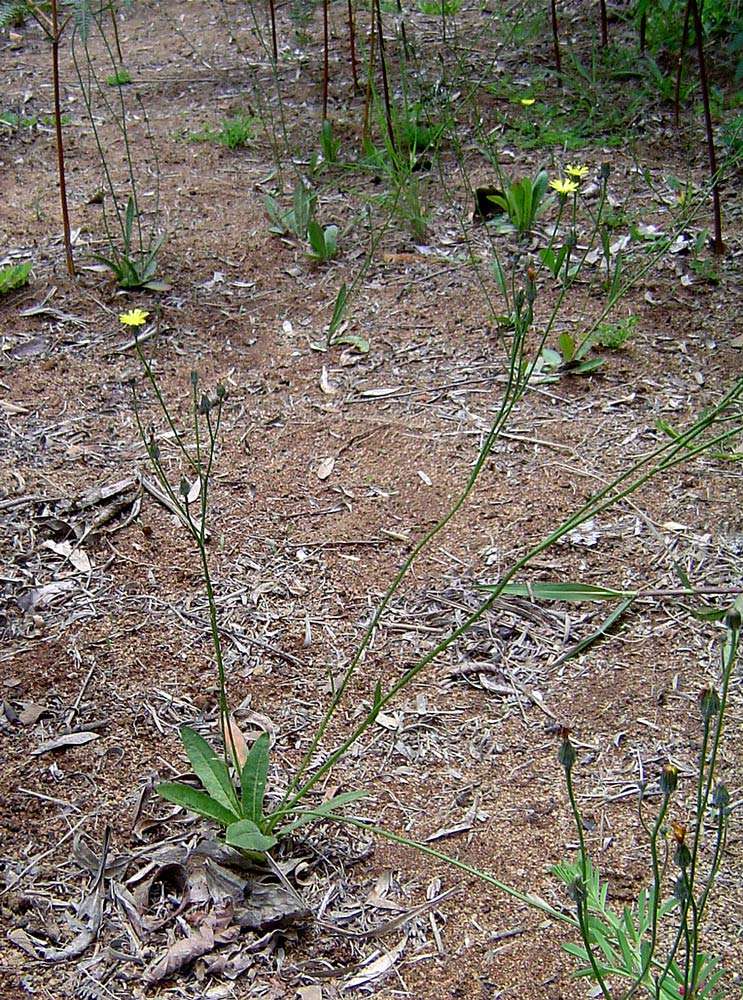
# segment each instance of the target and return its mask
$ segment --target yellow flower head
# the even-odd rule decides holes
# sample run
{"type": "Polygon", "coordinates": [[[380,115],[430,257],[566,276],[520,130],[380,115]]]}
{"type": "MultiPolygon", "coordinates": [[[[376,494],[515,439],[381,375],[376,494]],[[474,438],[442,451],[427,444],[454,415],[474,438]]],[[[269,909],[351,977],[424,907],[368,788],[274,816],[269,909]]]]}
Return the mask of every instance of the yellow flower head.
{"type": "Polygon", "coordinates": [[[137,327],[142,325],[146,322],[149,312],[140,308],[135,308],[127,312],[119,315],[119,319],[122,324],[129,326],[137,327]]]}
{"type": "Polygon", "coordinates": [[[576,181],[580,181],[588,175],[589,171],[589,167],[584,165],[566,165],[565,172],[568,177],[576,181]]]}
{"type": "Polygon", "coordinates": [[[549,186],[559,194],[559,195],[564,196],[575,193],[578,189],[578,184],[576,181],[564,178],[558,178],[549,182],[549,186]]]}
{"type": "Polygon", "coordinates": [[[523,106],[526,107],[532,106],[536,100],[535,98],[521,98],[519,103],[523,106]]]}

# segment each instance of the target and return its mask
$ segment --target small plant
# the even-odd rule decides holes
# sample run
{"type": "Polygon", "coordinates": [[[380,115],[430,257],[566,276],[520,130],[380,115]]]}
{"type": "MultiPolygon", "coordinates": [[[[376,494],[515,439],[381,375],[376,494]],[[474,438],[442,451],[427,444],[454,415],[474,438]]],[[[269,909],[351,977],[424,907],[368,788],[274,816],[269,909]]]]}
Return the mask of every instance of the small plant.
{"type": "Polygon", "coordinates": [[[157,258],[164,241],[164,236],[155,239],[148,249],[137,251],[137,244],[141,245],[141,240],[135,240],[135,223],[139,224],[137,208],[134,196],[129,196],[122,226],[122,246],[120,250],[112,240],[109,254],[93,254],[94,259],[110,268],[120,288],[131,290],[146,288],[152,290],[162,290],[167,287],[164,283],[155,279],[158,263],[157,258]]]}
{"type": "Polygon", "coordinates": [[[612,322],[601,322],[588,339],[591,345],[598,345],[613,350],[619,350],[635,335],[638,320],[636,316],[631,316],[612,322]]]}
{"type": "MultiPolygon", "coordinates": [[[[270,739],[267,733],[260,734],[249,751],[231,716],[227,697],[227,682],[207,545],[208,501],[226,391],[220,384],[212,395],[200,392],[197,372],[191,374],[190,420],[193,442],[188,442],[186,429],[179,428],[163,396],[151,366],[143,356],[139,342],[135,341],[136,349],[181,458],[182,472],[178,486],[173,485],[165,468],[154,428],[145,431],[136,394],[134,398],[135,419],[164,499],[188,531],[197,548],[209,611],[210,633],[218,676],[220,729],[224,751],[220,757],[201,736],[188,726],[181,727],[180,738],[202,789],[180,782],[163,782],[156,787],[159,794],[167,800],[220,824],[225,830],[225,842],[257,860],[299,826],[320,818],[340,819],[335,810],[363,796],[363,792],[346,792],[314,805],[305,805],[304,796],[295,797],[289,809],[282,800],[273,811],[266,811],[266,789],[270,759],[270,739]]],[[[143,309],[134,309],[118,317],[125,326],[140,328],[150,315],[143,309]]]]}
{"type": "Polygon", "coordinates": [[[0,296],[4,296],[8,293],[24,286],[28,281],[32,266],[31,261],[26,263],[15,265],[11,265],[0,267],[0,296]]]}
{"type": "Polygon", "coordinates": [[[317,200],[317,195],[306,186],[304,182],[300,177],[293,192],[292,207],[287,211],[282,210],[277,200],[271,196],[267,196],[264,203],[271,224],[270,231],[281,236],[291,235],[302,241],[308,239],[308,231],[310,223],[314,218],[317,200]]]}
{"type": "MultiPolygon", "coordinates": [[[[133,146],[129,138],[127,110],[123,87],[115,86],[115,95],[110,97],[103,86],[90,45],[90,32],[94,27],[101,43],[100,50],[117,76],[123,69],[100,20],[95,19],[76,24],[72,39],[72,57],[99,156],[108,199],[103,201],[103,217],[108,251],[92,255],[95,259],[109,268],[120,287],[128,290],[145,289],[165,291],[171,286],[156,278],[159,254],[166,237],[156,230],[159,212],[159,174],[155,192],[154,221],[147,221],[141,207],[137,178],[139,170],[133,146]],[[112,175],[108,154],[99,131],[100,113],[94,105],[95,94],[101,98],[123,141],[129,190],[125,205],[119,194],[120,187],[112,175]],[[107,208],[107,201],[113,208],[113,221],[107,208]]],[[[149,130],[147,134],[157,172],[159,165],[156,149],[152,140],[147,115],[139,97],[135,95],[140,114],[149,130]]]]}
{"type": "Polygon", "coordinates": [[[250,115],[240,112],[230,117],[222,120],[219,129],[213,129],[208,126],[199,131],[187,134],[190,142],[210,142],[220,144],[232,150],[249,145],[255,136],[256,119],[250,115]]]}
{"type": "Polygon", "coordinates": [[[338,162],[338,155],[340,148],[340,140],[334,136],[333,122],[326,118],[322,122],[320,138],[320,145],[323,163],[330,165],[338,162]]]}
{"type": "Polygon", "coordinates": [[[130,72],[124,67],[118,69],[112,74],[107,77],[106,82],[109,87],[118,87],[130,84],[132,80],[130,72]]]}
{"type": "Polygon", "coordinates": [[[510,224],[520,233],[525,234],[531,232],[538,216],[546,206],[543,200],[548,186],[549,180],[547,172],[543,170],[538,173],[534,179],[524,178],[518,181],[504,183],[502,190],[488,195],[489,199],[495,207],[505,214],[510,224]]]}
{"type": "Polygon", "coordinates": [[[668,818],[682,806],[674,801],[680,771],[670,763],[663,767],[657,782],[661,800],[653,820],[647,821],[643,809],[645,786],[640,787],[640,821],[648,837],[652,880],[649,888],[641,891],[632,907],[617,913],[607,903],[607,889],[587,854],[583,822],[573,786],[573,771],[578,755],[564,729],[559,754],[579,843],[578,860],[552,869],[567,886],[573,901],[582,944],[563,946],[580,963],[576,976],[594,979],[606,1000],[616,995],[610,988],[611,981],[622,979],[631,983],[624,1000],[642,991],[656,1000],[674,1000],[684,997],[712,1000],[724,996],[716,989],[724,971],[717,958],[701,949],[704,920],[710,893],[721,864],[731,812],[730,795],[725,785],[717,780],[717,766],[729,689],[738,651],[743,597],[739,597],[726,616],[719,687],[711,684],[701,690],[698,701],[701,729],[699,756],[694,776],[694,809],[689,822],[668,818]],[[664,884],[670,875],[673,881],[672,894],[664,900],[664,884]]]}
{"type": "Polygon", "coordinates": [[[318,263],[324,263],[334,258],[338,251],[337,247],[338,227],[334,225],[330,225],[324,228],[313,219],[308,223],[307,234],[311,249],[309,256],[318,263]]]}

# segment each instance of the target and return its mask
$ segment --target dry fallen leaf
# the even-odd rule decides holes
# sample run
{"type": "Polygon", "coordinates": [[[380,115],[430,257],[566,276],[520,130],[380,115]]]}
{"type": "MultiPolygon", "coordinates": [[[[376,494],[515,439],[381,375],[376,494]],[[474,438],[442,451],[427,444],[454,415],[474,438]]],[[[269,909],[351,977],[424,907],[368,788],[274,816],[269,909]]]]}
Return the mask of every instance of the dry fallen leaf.
{"type": "Polygon", "coordinates": [[[328,478],[332,474],[335,464],[335,460],[332,456],[321,461],[317,468],[316,473],[318,479],[322,481],[328,478]]]}
{"type": "Polygon", "coordinates": [[[77,746],[81,746],[99,738],[100,734],[93,732],[76,732],[63,735],[40,746],[31,752],[31,756],[36,756],[59,749],[77,746]]]}
{"type": "Polygon", "coordinates": [[[228,743],[236,767],[241,771],[248,756],[248,747],[242,732],[233,717],[231,715],[228,721],[228,731],[227,735],[228,743]]]}
{"type": "Polygon", "coordinates": [[[407,943],[408,937],[404,937],[398,945],[381,955],[365,966],[345,983],[343,989],[348,990],[367,984],[383,975],[393,967],[396,962],[402,955],[407,943]]]}

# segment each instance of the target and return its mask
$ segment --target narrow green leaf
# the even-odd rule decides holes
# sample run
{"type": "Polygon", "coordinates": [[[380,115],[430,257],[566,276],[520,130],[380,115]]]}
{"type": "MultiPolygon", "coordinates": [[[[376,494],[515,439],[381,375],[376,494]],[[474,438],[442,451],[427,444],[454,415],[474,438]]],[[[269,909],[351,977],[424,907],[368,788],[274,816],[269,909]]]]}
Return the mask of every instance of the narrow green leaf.
{"type": "MultiPolygon", "coordinates": [[[[505,596],[514,596],[526,598],[533,601],[544,600],[575,601],[598,600],[618,600],[637,597],[637,592],[616,590],[592,585],[573,583],[532,582],[534,583],[507,583],[501,592],[505,596]]],[[[480,589],[492,591],[496,589],[496,585],[480,585],[480,589]]]]}
{"type": "Polygon", "coordinates": [[[348,293],[347,284],[343,282],[336,298],[332,317],[329,325],[328,332],[329,340],[333,338],[343,318],[347,301],[348,293]]]}
{"type": "Polygon", "coordinates": [[[246,760],[241,773],[241,792],[242,816],[256,823],[261,821],[263,814],[263,806],[269,763],[270,738],[268,733],[262,733],[255,741],[246,760]]]}
{"type": "Polygon", "coordinates": [[[207,794],[182,783],[161,783],[156,786],[157,793],[167,800],[190,811],[207,818],[215,820],[226,828],[238,818],[229,810],[225,808],[207,794]]]}
{"type": "Polygon", "coordinates": [[[315,808],[299,811],[293,821],[279,831],[280,835],[287,835],[306,823],[327,818],[341,819],[334,810],[365,797],[368,793],[361,791],[352,791],[342,793],[325,802],[319,803],[315,808]]]}
{"type": "Polygon", "coordinates": [[[135,213],[135,204],[133,196],[130,195],[127,204],[125,217],[124,240],[125,252],[128,253],[131,243],[131,238],[135,213]]]}
{"type": "Polygon", "coordinates": [[[575,352],[575,343],[572,336],[566,331],[559,335],[558,340],[558,345],[563,358],[566,361],[570,361],[573,359],[575,352]]]}
{"type": "Polygon", "coordinates": [[[243,850],[264,853],[269,850],[279,842],[276,837],[263,834],[259,828],[252,820],[242,819],[229,825],[226,832],[226,843],[231,846],[239,848],[243,850]]]}
{"type": "Polygon", "coordinates": [[[240,811],[235,790],[232,784],[226,764],[200,735],[186,725],[180,729],[180,736],[194,771],[210,796],[235,815],[239,815],[240,811]]]}

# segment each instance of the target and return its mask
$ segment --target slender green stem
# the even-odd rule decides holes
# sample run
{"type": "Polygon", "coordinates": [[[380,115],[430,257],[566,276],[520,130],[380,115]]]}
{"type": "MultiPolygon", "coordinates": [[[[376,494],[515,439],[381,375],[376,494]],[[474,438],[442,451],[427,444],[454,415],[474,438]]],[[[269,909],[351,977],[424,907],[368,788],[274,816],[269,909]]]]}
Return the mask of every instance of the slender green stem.
{"type": "MultiPolygon", "coordinates": [[[[671,469],[738,432],[738,428],[732,428],[712,439],[692,447],[693,443],[743,391],[743,378],[722,399],[718,405],[707,412],[678,438],[664,443],[617,477],[515,563],[492,588],[491,596],[457,628],[405,672],[388,690],[368,715],[304,784],[298,787],[300,779],[317,747],[331,717],[389,600],[423,544],[454,515],[466,498],[464,494],[453,508],[413,551],[380,604],[315,736],[310,747],[274,816],[273,826],[308,793],[371,725],[375,716],[399,691],[413,680],[427,665],[461,636],[491,608],[509,581],[538,555],[587,519],[596,516],[635,491],[655,476],[671,469]]],[[[483,460],[484,447],[477,465],[483,460]]]]}

